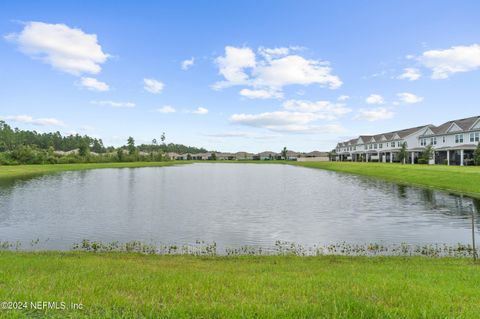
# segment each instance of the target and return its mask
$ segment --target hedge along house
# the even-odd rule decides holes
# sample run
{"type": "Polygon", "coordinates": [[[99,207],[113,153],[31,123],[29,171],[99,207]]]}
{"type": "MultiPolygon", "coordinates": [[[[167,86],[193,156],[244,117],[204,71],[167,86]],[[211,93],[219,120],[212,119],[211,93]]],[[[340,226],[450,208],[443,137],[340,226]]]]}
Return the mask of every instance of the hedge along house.
{"type": "Polygon", "coordinates": [[[450,121],[443,124],[437,127],[433,125],[427,125],[370,136],[359,136],[358,138],[343,142],[337,144],[335,160],[340,161],[362,161],[367,162],[371,161],[382,162],[399,162],[399,154],[403,143],[406,142],[408,155],[405,161],[412,164],[417,163],[419,158],[429,144],[435,150],[429,164],[466,165],[473,163],[473,153],[480,140],[480,116],[476,116],[468,118],[450,121]]]}

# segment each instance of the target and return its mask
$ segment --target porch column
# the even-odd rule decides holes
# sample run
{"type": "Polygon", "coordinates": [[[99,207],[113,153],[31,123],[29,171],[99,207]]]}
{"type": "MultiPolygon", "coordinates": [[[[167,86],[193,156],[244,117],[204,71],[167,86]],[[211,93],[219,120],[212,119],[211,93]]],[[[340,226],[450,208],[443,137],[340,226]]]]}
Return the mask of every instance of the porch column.
{"type": "Polygon", "coordinates": [[[450,152],[451,151],[447,150],[447,164],[449,167],[450,163],[450,152]]]}
{"type": "Polygon", "coordinates": [[[366,162],[368,162],[368,153],[366,153],[366,162]]]}
{"type": "Polygon", "coordinates": [[[411,164],[414,164],[414,152],[411,152],[411,164]]]}
{"type": "Polygon", "coordinates": [[[462,148],[460,151],[460,166],[464,166],[464,151],[462,148]]]}
{"type": "Polygon", "coordinates": [[[394,153],[390,152],[390,163],[393,163],[393,154],[394,153]]]}

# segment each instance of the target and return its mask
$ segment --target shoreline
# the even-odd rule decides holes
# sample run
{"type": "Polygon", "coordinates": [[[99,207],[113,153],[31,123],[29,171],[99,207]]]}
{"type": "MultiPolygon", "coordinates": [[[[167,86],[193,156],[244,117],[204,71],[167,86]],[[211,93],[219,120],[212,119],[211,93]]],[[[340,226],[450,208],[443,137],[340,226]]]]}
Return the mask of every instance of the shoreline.
{"type": "Polygon", "coordinates": [[[0,180],[22,178],[58,172],[110,168],[126,168],[159,167],[197,163],[207,163],[214,164],[218,163],[241,164],[281,164],[332,171],[370,177],[404,185],[429,188],[480,199],[480,166],[462,166],[426,165],[408,165],[384,163],[326,162],[305,162],[273,160],[269,161],[241,160],[243,161],[177,161],[155,162],[123,162],[101,163],[59,164],[0,166],[0,180]]]}

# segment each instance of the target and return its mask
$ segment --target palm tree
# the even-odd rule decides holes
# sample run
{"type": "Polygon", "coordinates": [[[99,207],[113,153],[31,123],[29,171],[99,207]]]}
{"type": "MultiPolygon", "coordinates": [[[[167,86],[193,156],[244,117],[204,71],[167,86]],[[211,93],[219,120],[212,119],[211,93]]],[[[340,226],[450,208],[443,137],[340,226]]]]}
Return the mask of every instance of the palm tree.
{"type": "Polygon", "coordinates": [[[288,152],[286,147],[284,147],[281,152],[281,154],[284,160],[288,159],[287,158],[287,152],[288,152]]]}

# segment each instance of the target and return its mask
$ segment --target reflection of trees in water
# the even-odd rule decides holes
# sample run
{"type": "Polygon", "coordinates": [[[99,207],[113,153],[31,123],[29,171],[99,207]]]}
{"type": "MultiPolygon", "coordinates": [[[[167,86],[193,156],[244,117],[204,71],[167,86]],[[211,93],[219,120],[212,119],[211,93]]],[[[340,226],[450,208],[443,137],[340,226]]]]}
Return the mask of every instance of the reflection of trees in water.
{"type": "Polygon", "coordinates": [[[398,191],[398,194],[400,198],[407,198],[407,194],[406,187],[405,185],[400,185],[400,183],[397,187],[398,191]]]}

